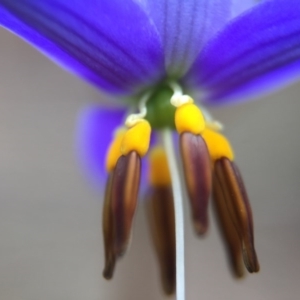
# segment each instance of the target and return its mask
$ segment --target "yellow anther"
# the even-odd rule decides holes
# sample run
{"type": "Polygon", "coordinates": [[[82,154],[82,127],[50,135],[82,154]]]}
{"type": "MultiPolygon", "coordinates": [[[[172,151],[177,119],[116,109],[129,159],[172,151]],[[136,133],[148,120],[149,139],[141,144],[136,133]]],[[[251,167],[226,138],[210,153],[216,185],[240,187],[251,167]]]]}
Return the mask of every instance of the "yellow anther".
{"type": "Polygon", "coordinates": [[[109,172],[113,170],[119,158],[122,154],[120,148],[121,150],[121,144],[124,136],[126,132],[126,129],[124,128],[120,128],[115,134],[115,136],[108,149],[106,157],[106,170],[109,172]]]}
{"type": "Polygon", "coordinates": [[[181,133],[186,131],[195,134],[199,134],[204,130],[205,126],[205,120],[203,115],[200,109],[195,105],[191,103],[187,103],[177,108],[175,114],[175,123],[178,133],[181,133]]]}
{"type": "Polygon", "coordinates": [[[171,185],[171,180],[167,159],[165,152],[162,147],[158,146],[151,150],[149,157],[150,162],[149,175],[149,180],[151,185],[156,187],[161,186],[167,186],[171,185]]]}
{"type": "Polygon", "coordinates": [[[212,161],[214,161],[222,157],[226,157],[232,161],[234,158],[234,154],[230,144],[226,137],[221,134],[218,132],[206,128],[203,132],[202,135],[207,145],[212,161]]]}
{"type": "Polygon", "coordinates": [[[121,151],[122,155],[126,155],[130,152],[132,151],[136,151],[140,156],[140,157],[144,156],[147,152],[149,148],[151,131],[151,127],[148,121],[142,119],[132,127],[127,130],[123,138],[121,145],[121,151]]]}

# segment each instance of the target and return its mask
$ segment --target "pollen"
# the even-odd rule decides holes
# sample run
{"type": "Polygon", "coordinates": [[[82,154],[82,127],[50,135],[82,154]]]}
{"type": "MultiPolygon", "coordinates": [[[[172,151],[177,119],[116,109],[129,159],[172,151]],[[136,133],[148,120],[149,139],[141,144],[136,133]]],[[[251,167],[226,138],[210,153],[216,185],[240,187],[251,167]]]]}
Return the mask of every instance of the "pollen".
{"type": "Polygon", "coordinates": [[[170,186],[171,184],[171,179],[168,165],[167,158],[165,152],[162,147],[157,146],[151,150],[149,158],[150,162],[149,179],[151,185],[156,187],[161,186],[170,186]]]}
{"type": "Polygon", "coordinates": [[[106,170],[109,172],[111,172],[114,168],[117,162],[117,161],[122,154],[120,150],[121,148],[121,144],[124,136],[126,132],[126,130],[125,128],[121,128],[116,132],[114,140],[111,143],[108,149],[106,157],[106,170]]]}
{"type": "Polygon", "coordinates": [[[151,132],[151,127],[148,121],[141,119],[135,125],[128,129],[124,135],[124,136],[121,143],[121,151],[122,155],[127,155],[130,151],[135,151],[142,157],[146,154],[149,148],[151,132]]]}
{"type": "Polygon", "coordinates": [[[202,135],[207,145],[209,152],[212,161],[215,161],[220,158],[225,157],[232,161],[233,161],[234,157],[234,154],[230,144],[226,137],[219,133],[213,130],[207,128],[203,131],[202,135]]]}
{"type": "Polygon", "coordinates": [[[194,134],[200,134],[205,128],[205,120],[203,115],[200,109],[195,105],[191,103],[186,103],[181,106],[177,107],[175,114],[175,123],[178,133],[189,132],[193,133],[194,134]]]}

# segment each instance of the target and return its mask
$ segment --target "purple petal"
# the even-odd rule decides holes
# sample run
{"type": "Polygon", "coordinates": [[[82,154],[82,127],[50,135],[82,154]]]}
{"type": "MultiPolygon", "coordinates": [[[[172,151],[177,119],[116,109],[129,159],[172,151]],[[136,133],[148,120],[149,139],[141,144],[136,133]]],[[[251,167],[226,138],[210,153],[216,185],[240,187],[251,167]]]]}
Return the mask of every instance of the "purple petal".
{"type": "Polygon", "coordinates": [[[159,38],[155,28],[140,5],[132,0],[92,0],[88,1],[82,0],[45,0],[41,1],[31,0],[0,0],[0,24],[16,34],[36,47],[41,51],[66,68],[107,91],[117,93],[129,93],[155,81],[164,75],[164,63],[163,52],[159,38]]]}
{"type": "Polygon", "coordinates": [[[259,0],[232,0],[232,16],[234,17],[240,14],[249,9],[255,5],[257,5],[259,2],[259,0]]]}
{"type": "Polygon", "coordinates": [[[81,111],[77,124],[76,133],[76,149],[77,155],[86,175],[87,175],[90,181],[96,186],[102,187],[105,182],[106,174],[105,164],[106,152],[113,138],[113,132],[118,126],[122,125],[125,115],[125,109],[109,109],[94,105],[95,106],[90,106],[81,111]]]}
{"type": "Polygon", "coordinates": [[[273,0],[260,4],[233,21],[227,26],[213,39],[207,45],[199,56],[185,80],[191,86],[205,89],[205,101],[216,104],[226,103],[256,96],[259,94],[266,93],[284,86],[300,78],[300,9],[299,0],[273,0]]]}
{"type": "Polygon", "coordinates": [[[180,76],[185,73],[194,60],[197,55],[204,44],[216,31],[218,31],[229,18],[231,14],[231,0],[164,0],[146,0],[146,6],[156,26],[161,37],[164,49],[165,49],[166,63],[169,73],[173,76],[180,76]]]}

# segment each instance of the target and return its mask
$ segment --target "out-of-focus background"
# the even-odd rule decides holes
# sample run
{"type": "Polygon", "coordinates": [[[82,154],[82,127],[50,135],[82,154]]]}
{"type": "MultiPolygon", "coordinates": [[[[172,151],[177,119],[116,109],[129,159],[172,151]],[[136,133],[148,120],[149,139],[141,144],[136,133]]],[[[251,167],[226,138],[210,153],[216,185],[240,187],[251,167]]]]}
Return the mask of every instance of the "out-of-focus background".
{"type": "MultiPolygon", "coordinates": [[[[1,29],[0,34],[0,205],[0,299],[11,300],[52,300],[141,299],[146,300],[165,299],[161,292],[158,269],[148,230],[143,202],[139,206],[136,220],[132,247],[126,256],[118,263],[114,280],[109,283],[102,278],[103,254],[101,225],[102,196],[92,190],[81,174],[74,152],[74,130],[78,113],[86,104],[101,102],[101,94],[79,79],[62,70],[16,37],[1,29]]],[[[295,85],[259,101],[242,104],[237,106],[214,109],[213,114],[226,125],[226,132],[235,149],[237,162],[243,174],[251,199],[255,223],[256,245],[261,267],[260,274],[246,276],[244,280],[234,281],[228,271],[223,247],[213,222],[208,236],[204,239],[196,238],[192,231],[189,215],[189,209],[186,204],[186,255],[187,299],[229,299],[258,300],[277,299],[294,300],[299,298],[300,290],[300,175],[300,117],[300,84],[295,85]]]]}

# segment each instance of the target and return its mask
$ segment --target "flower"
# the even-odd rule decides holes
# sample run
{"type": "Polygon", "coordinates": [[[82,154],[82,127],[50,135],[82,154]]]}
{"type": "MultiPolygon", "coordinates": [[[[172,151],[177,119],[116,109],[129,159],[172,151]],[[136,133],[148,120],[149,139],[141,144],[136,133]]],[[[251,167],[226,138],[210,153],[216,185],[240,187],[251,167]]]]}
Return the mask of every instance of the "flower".
{"type": "MultiPolygon", "coordinates": [[[[104,230],[106,253],[105,277],[111,277],[116,259],[125,252],[131,235],[131,227],[137,200],[139,183],[141,175],[141,157],[148,152],[151,130],[176,129],[180,136],[180,149],[195,228],[200,235],[207,229],[207,202],[212,188],[215,206],[228,248],[235,275],[241,275],[241,255],[249,272],[259,271],[254,245],[252,215],[242,179],[234,161],[233,151],[228,141],[219,131],[222,126],[211,118],[207,112],[194,104],[194,98],[203,105],[219,105],[255,97],[283,86],[297,79],[299,75],[300,41],[299,37],[300,25],[298,0],[268,0],[256,5],[250,1],[241,2],[226,0],[112,0],[70,1],[0,0],[0,23],[36,47],[57,62],[120,100],[123,105],[141,109],[138,114],[131,113],[126,120],[126,126],[117,131],[106,160],[108,176],[104,209],[104,230]]],[[[162,276],[166,292],[173,292],[175,284],[175,226],[173,200],[176,196],[171,187],[174,175],[169,156],[158,146],[149,151],[150,189],[147,194],[152,207],[157,250],[161,262],[162,276]],[[165,228],[165,221],[170,225],[165,228]]],[[[106,148],[110,141],[112,130],[119,127],[125,114],[124,108],[118,110],[91,108],[83,114],[79,128],[85,164],[92,175],[100,175],[102,169],[106,148]]]]}

